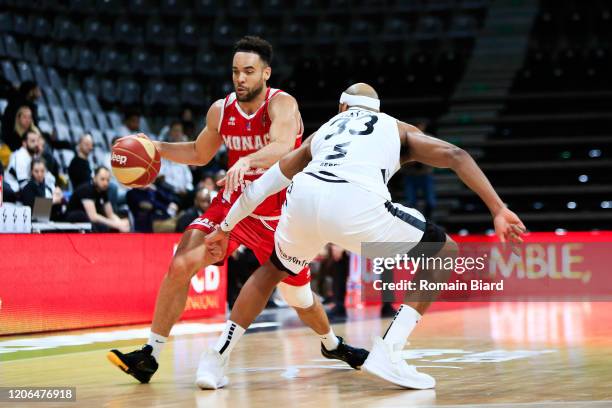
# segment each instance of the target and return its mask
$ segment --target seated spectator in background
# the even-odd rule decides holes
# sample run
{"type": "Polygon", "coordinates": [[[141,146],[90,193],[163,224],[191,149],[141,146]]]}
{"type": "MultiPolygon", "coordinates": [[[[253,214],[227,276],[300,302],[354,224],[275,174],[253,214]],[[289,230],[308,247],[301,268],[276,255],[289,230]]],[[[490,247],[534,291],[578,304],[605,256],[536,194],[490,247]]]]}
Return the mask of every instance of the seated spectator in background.
{"type": "Polygon", "coordinates": [[[38,151],[40,158],[44,159],[47,171],[51,173],[54,176],[57,183],[64,187],[68,187],[65,179],[59,172],[60,168],[59,164],[53,155],[53,151],[52,150],[47,143],[45,137],[39,137],[39,142],[38,151]]]}
{"type": "Polygon", "coordinates": [[[201,215],[207,210],[210,205],[211,200],[211,196],[208,189],[202,188],[196,192],[194,202],[194,206],[186,210],[179,218],[176,224],[176,228],[175,232],[184,232],[188,225],[196,218],[201,215]]]}
{"type": "MultiPolygon", "coordinates": [[[[16,123],[17,114],[20,108],[25,105],[30,108],[33,126],[38,126],[38,106],[36,102],[41,96],[41,91],[36,82],[30,81],[23,81],[20,86],[19,89],[11,99],[9,100],[2,117],[2,134],[5,142],[10,148],[11,145],[7,139],[14,131],[16,123]]],[[[14,148],[11,147],[13,151],[17,149],[21,146],[21,141],[19,140],[15,143],[13,143],[14,148]]]]}
{"type": "MultiPolygon", "coordinates": [[[[113,178],[112,177],[109,184],[108,195],[109,199],[112,205],[114,211],[117,213],[120,211],[120,207],[124,206],[126,203],[126,195],[128,191],[128,188],[124,186],[113,178]]],[[[111,168],[111,152],[110,150],[105,153],[104,161],[103,159],[102,164],[108,168],[111,168]]],[[[118,135],[111,140],[111,147],[121,138],[118,135]]]]}
{"type": "MultiPolygon", "coordinates": [[[[31,171],[31,163],[33,159],[39,157],[39,150],[40,144],[39,142],[40,134],[34,131],[29,131],[22,143],[22,147],[16,151],[11,155],[5,176],[7,182],[15,193],[19,192],[27,184],[30,179],[31,171]]],[[[55,177],[50,173],[46,171],[46,184],[53,190],[55,186],[55,177]]]]}
{"type": "Polygon", "coordinates": [[[0,187],[2,191],[2,198],[1,202],[9,202],[14,203],[17,199],[16,195],[8,184],[5,179],[4,168],[2,162],[0,162],[0,177],[2,180],[0,183],[0,187]]]}
{"type": "MultiPolygon", "coordinates": [[[[162,159],[160,175],[164,177],[164,182],[169,185],[174,193],[183,196],[189,191],[193,191],[193,179],[191,171],[188,165],[174,162],[166,159],[162,159]]],[[[187,140],[183,132],[183,128],[180,121],[174,121],[171,125],[168,135],[168,141],[173,143],[186,142],[187,140]]]]}
{"type": "MultiPolygon", "coordinates": [[[[135,188],[128,191],[126,197],[127,203],[134,220],[134,230],[137,232],[154,232],[154,224],[158,221],[163,221],[175,216],[178,210],[178,205],[172,200],[176,198],[172,193],[168,191],[157,182],[144,188],[135,188]]],[[[175,228],[174,221],[170,231],[159,231],[155,230],[155,232],[172,232],[175,228]]]]}
{"type": "Polygon", "coordinates": [[[215,198],[218,192],[219,188],[215,183],[213,176],[207,175],[198,183],[197,189],[206,189],[208,190],[211,197],[211,200],[215,198]]]}
{"type": "Polygon", "coordinates": [[[14,122],[14,126],[11,132],[4,134],[3,132],[3,138],[5,142],[12,151],[15,151],[20,148],[24,137],[27,132],[32,130],[40,133],[38,129],[34,124],[33,120],[33,116],[30,106],[24,105],[18,109],[14,122]]]}
{"type": "Polygon", "coordinates": [[[25,205],[33,208],[36,197],[47,198],[51,198],[53,201],[51,220],[55,221],[61,219],[62,190],[55,186],[52,190],[45,182],[45,178],[47,171],[45,161],[39,158],[34,158],[31,163],[31,176],[30,180],[21,191],[20,201],[25,205]]]}
{"type": "Polygon", "coordinates": [[[93,230],[97,232],[130,232],[130,224],[128,219],[121,219],[114,213],[107,194],[110,178],[110,170],[104,166],[100,166],[95,169],[92,183],[85,183],[76,188],[73,193],[68,204],[66,219],[69,222],[91,222],[93,230]]]}
{"type": "Polygon", "coordinates": [[[140,126],[140,114],[133,110],[126,112],[124,116],[123,126],[117,129],[120,137],[126,136],[132,134],[138,133],[140,126]]]}
{"type": "Polygon", "coordinates": [[[79,142],[76,148],[76,154],[70,163],[68,171],[70,180],[74,189],[75,189],[84,183],[89,183],[91,179],[91,167],[89,161],[89,157],[93,149],[93,140],[92,136],[88,134],[85,134],[80,137],[79,142]]]}

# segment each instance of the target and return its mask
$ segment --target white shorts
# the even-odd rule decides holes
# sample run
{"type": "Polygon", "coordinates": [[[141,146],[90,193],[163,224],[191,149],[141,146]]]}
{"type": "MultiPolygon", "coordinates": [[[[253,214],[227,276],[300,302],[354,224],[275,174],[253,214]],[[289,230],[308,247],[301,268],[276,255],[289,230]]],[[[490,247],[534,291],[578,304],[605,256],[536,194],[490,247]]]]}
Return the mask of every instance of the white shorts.
{"type": "Polygon", "coordinates": [[[300,173],[294,177],[292,185],[288,188],[286,201],[275,235],[275,253],[272,257],[273,263],[290,273],[296,274],[312,261],[326,244],[331,242],[354,253],[361,254],[362,242],[380,242],[393,243],[396,247],[390,250],[395,254],[408,252],[422,239],[426,226],[425,218],[419,211],[389,201],[356,185],[329,177],[324,177],[326,181],[305,173],[300,173]]]}

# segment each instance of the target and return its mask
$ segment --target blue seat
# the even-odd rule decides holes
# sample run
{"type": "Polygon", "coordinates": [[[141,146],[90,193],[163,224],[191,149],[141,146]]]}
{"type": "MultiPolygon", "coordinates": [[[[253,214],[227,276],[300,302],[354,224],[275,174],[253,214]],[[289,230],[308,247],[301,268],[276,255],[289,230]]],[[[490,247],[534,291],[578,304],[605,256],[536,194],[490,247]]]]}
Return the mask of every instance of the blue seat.
{"type": "Polygon", "coordinates": [[[82,123],[85,130],[90,131],[94,130],[97,127],[95,123],[94,118],[91,112],[87,109],[83,107],[79,107],[79,113],[81,117],[82,123]]]}
{"type": "Polygon", "coordinates": [[[5,60],[1,62],[2,67],[2,71],[5,78],[7,80],[13,84],[13,86],[17,87],[21,81],[20,80],[14,67],[13,66],[12,62],[7,60],[5,60]]]}
{"type": "Polygon", "coordinates": [[[110,104],[116,103],[118,99],[118,91],[115,82],[108,78],[104,78],[100,83],[100,99],[110,104]]]}
{"type": "Polygon", "coordinates": [[[196,15],[202,17],[215,17],[222,10],[221,1],[219,0],[195,0],[195,4],[194,7],[196,15]]]}
{"type": "Polygon", "coordinates": [[[208,100],[207,96],[204,91],[202,84],[198,81],[190,80],[184,80],[181,85],[180,98],[182,103],[200,107],[204,106],[208,104],[208,100]]]}
{"type": "Polygon", "coordinates": [[[51,117],[52,117],[55,126],[60,125],[60,124],[66,126],[68,125],[68,123],[63,109],[59,106],[50,106],[51,117]]]}
{"type": "Polygon", "coordinates": [[[112,42],[112,38],[113,39],[110,27],[97,19],[92,18],[85,20],[84,25],[83,36],[82,38],[84,41],[96,43],[107,43],[112,42]]]}
{"type": "Polygon", "coordinates": [[[23,81],[31,81],[35,78],[30,67],[28,63],[23,61],[21,61],[16,63],[17,72],[22,82],[23,81]]]}
{"type": "Polygon", "coordinates": [[[139,104],[141,101],[141,92],[140,85],[135,81],[131,79],[123,79],[118,82],[119,94],[119,102],[123,105],[130,105],[139,104]]]}
{"type": "Polygon", "coordinates": [[[22,59],[22,54],[20,48],[15,38],[11,35],[4,35],[4,44],[6,55],[14,59],[22,59]]]}
{"type": "Polygon", "coordinates": [[[75,68],[80,71],[84,72],[88,72],[93,70],[97,63],[97,57],[94,51],[89,47],[78,47],[74,49],[75,58],[75,68]]]}
{"type": "Polygon", "coordinates": [[[75,65],[74,60],[74,55],[70,47],[66,46],[59,46],[56,50],[56,65],[62,69],[69,70],[73,69],[75,65]]]}
{"type": "Polygon", "coordinates": [[[54,89],[58,90],[64,88],[63,83],[59,75],[56,70],[52,67],[48,67],[47,70],[47,76],[51,85],[54,89]]]}
{"type": "Polygon", "coordinates": [[[73,23],[72,19],[63,16],[59,16],[55,19],[52,36],[56,41],[60,41],[75,40],[80,39],[81,35],[79,27],[73,23]]]}
{"type": "Polygon", "coordinates": [[[34,15],[30,17],[30,24],[29,22],[30,30],[30,34],[36,38],[47,39],[50,35],[52,31],[52,26],[49,20],[43,16],[39,15],[34,15]]]}
{"type": "Polygon", "coordinates": [[[66,89],[67,88],[62,88],[56,93],[58,93],[60,102],[62,106],[66,111],[76,109],[76,106],[72,98],[71,92],[66,89]]]}

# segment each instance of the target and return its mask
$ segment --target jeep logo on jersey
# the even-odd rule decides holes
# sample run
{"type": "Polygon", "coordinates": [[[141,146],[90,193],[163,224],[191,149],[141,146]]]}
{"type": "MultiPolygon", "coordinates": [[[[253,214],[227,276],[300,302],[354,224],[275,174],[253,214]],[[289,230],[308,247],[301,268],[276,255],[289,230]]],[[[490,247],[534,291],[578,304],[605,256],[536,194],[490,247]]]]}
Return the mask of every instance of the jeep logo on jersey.
{"type": "Polygon", "coordinates": [[[225,144],[227,148],[235,151],[243,151],[258,150],[262,148],[270,143],[270,137],[268,133],[264,135],[249,135],[239,136],[227,135],[223,135],[223,139],[225,144]]]}
{"type": "Polygon", "coordinates": [[[113,154],[112,152],[111,162],[116,162],[121,165],[123,166],[124,165],[127,163],[127,156],[121,155],[119,155],[113,152],[113,154]]]}

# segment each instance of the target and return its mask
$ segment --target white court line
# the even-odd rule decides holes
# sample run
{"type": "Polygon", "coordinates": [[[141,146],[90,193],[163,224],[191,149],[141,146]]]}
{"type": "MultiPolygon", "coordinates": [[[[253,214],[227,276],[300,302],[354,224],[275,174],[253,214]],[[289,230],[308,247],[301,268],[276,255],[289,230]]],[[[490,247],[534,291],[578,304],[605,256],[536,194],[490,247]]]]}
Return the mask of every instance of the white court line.
{"type": "MultiPolygon", "coordinates": [[[[4,354],[17,352],[50,349],[69,346],[86,345],[97,343],[106,343],[126,340],[141,339],[145,339],[149,337],[150,327],[137,329],[117,330],[89,333],[66,335],[54,335],[38,337],[29,337],[4,341],[0,341],[0,354],[4,354]]],[[[225,323],[181,323],[174,326],[170,334],[172,336],[181,336],[193,334],[201,334],[222,332],[225,327],[225,323]]],[[[273,322],[253,323],[249,328],[279,327],[280,323],[273,322]]]]}

